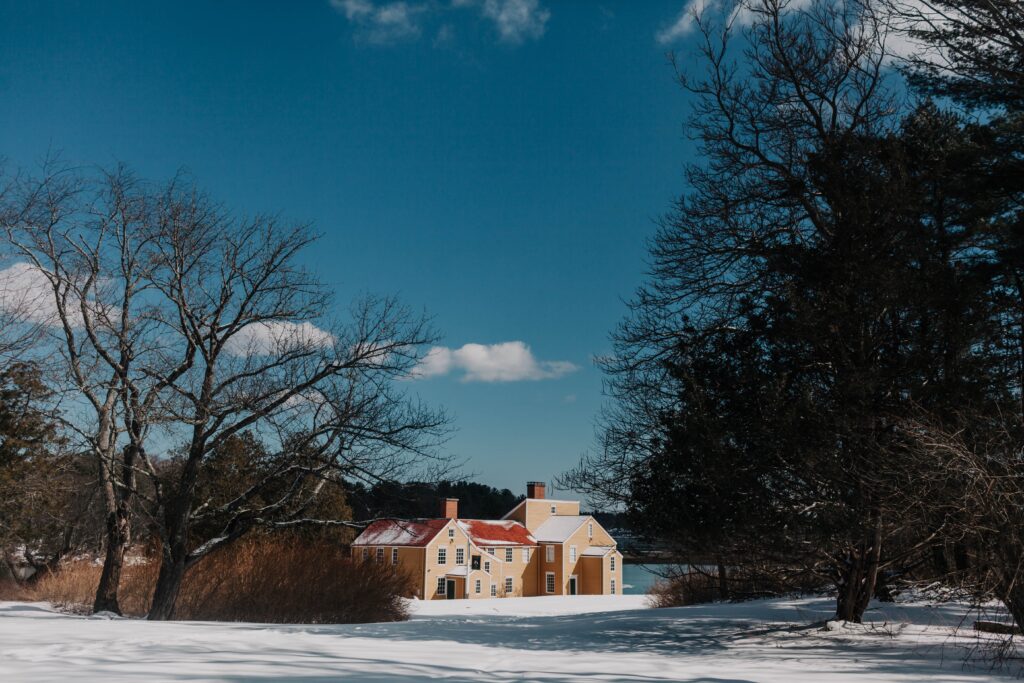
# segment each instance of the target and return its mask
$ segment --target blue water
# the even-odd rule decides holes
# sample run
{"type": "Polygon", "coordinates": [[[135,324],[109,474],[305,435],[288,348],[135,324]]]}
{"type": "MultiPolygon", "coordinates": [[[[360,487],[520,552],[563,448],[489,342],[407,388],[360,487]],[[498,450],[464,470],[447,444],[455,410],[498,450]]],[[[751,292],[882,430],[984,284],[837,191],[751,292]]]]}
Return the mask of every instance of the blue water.
{"type": "Polygon", "coordinates": [[[659,577],[650,571],[645,565],[631,564],[623,564],[623,594],[643,594],[647,593],[650,587],[659,577]]]}

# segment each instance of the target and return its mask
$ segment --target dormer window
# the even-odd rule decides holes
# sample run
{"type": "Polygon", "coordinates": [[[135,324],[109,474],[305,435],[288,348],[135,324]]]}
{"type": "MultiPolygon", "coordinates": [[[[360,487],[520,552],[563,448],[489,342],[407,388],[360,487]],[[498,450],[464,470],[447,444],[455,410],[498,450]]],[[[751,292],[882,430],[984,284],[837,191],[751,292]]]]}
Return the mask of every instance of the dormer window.
{"type": "Polygon", "coordinates": [[[455,532],[454,528],[449,528],[448,531],[448,538],[453,540],[455,536],[455,532]]]}

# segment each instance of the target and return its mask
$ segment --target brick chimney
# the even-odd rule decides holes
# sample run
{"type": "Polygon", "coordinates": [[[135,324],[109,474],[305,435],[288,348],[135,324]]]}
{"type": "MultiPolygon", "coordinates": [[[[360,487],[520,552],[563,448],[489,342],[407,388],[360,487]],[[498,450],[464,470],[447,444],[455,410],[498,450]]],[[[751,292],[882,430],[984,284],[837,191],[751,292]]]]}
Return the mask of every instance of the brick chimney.
{"type": "Polygon", "coordinates": [[[439,502],[440,504],[440,517],[445,518],[454,519],[458,518],[458,498],[441,498],[439,502]]]}
{"type": "Polygon", "coordinates": [[[532,482],[527,482],[527,498],[532,499],[545,499],[545,490],[546,486],[544,482],[530,481],[532,482]]]}

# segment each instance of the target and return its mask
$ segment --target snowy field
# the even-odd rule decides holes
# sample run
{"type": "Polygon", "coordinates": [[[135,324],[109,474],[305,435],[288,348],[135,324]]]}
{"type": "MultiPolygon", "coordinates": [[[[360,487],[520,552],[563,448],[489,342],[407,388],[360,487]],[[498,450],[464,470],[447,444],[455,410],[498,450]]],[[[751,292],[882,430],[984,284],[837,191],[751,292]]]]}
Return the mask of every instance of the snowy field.
{"type": "Polygon", "coordinates": [[[277,680],[315,682],[342,680],[375,682],[392,681],[688,681],[701,683],[879,681],[1002,681],[1011,672],[995,673],[980,653],[964,664],[964,654],[986,645],[972,631],[964,609],[952,604],[935,608],[924,604],[875,606],[869,613],[872,625],[823,631],[806,625],[829,617],[833,603],[825,599],[784,600],[646,610],[643,596],[506,599],[418,603],[412,620],[404,623],[337,626],[290,626],[188,622],[162,623],[65,615],[39,603],[0,603],[0,681],[246,681],[277,680]]]}

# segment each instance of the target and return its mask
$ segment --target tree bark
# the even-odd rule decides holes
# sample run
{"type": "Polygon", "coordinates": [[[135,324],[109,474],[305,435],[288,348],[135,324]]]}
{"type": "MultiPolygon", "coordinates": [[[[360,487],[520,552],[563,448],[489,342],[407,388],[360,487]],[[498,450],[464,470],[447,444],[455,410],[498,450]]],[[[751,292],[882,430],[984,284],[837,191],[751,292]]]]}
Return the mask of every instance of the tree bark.
{"type": "Polygon", "coordinates": [[[865,612],[874,593],[880,564],[881,546],[881,515],[877,511],[872,514],[873,522],[870,533],[859,546],[850,551],[847,564],[839,569],[840,580],[837,600],[836,619],[861,624],[865,612]]]}
{"type": "Polygon", "coordinates": [[[154,621],[173,620],[178,596],[187,566],[188,543],[187,515],[180,514],[181,498],[177,497],[166,513],[161,565],[153,595],[152,604],[147,618],[154,621]]]}
{"type": "Polygon", "coordinates": [[[155,621],[170,620],[174,618],[174,613],[177,600],[188,563],[190,531],[191,503],[202,453],[205,446],[194,441],[182,473],[179,486],[165,508],[162,541],[162,560],[150,610],[147,619],[155,621]]]}

